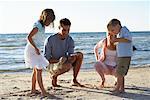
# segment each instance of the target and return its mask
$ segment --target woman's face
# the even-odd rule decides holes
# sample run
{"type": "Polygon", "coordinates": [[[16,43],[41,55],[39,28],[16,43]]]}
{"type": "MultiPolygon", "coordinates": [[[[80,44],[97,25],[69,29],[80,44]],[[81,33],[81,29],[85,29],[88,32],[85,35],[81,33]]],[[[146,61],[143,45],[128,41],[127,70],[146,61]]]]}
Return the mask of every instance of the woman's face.
{"type": "Polygon", "coordinates": [[[108,33],[107,37],[107,41],[109,45],[114,44],[112,41],[115,37],[116,39],[116,35],[109,33],[108,33]]]}
{"type": "Polygon", "coordinates": [[[109,33],[113,35],[117,35],[119,32],[121,27],[118,23],[116,26],[109,26],[108,31],[109,29],[109,33]]]}

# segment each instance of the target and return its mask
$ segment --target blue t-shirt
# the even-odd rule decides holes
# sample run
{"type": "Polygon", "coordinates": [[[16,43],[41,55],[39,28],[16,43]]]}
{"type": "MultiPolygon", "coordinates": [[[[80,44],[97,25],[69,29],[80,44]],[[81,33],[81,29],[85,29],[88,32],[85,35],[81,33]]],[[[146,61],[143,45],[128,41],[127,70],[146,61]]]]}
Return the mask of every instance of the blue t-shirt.
{"type": "Polygon", "coordinates": [[[123,26],[117,36],[117,38],[124,38],[130,40],[130,42],[118,42],[117,45],[117,56],[120,57],[131,57],[132,55],[133,50],[132,41],[132,36],[128,29],[124,26],[124,28],[123,26]]]}
{"type": "Polygon", "coordinates": [[[58,35],[58,34],[59,33],[55,34],[46,39],[44,46],[44,55],[48,61],[50,58],[57,59],[57,61],[60,57],[65,56],[69,56],[69,55],[74,53],[74,46],[75,48],[74,44],[74,40],[69,35],[63,40],[60,39],[58,35]]]}

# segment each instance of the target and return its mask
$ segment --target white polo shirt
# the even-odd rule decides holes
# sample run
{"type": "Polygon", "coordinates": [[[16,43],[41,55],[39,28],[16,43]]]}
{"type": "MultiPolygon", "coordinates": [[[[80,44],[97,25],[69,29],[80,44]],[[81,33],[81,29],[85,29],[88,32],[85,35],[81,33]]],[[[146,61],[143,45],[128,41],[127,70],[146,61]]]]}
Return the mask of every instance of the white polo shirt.
{"type": "Polygon", "coordinates": [[[132,55],[133,50],[132,43],[132,36],[128,29],[124,26],[124,28],[123,26],[117,36],[117,38],[124,38],[130,40],[130,42],[118,42],[117,45],[117,57],[131,57],[132,55]]]}

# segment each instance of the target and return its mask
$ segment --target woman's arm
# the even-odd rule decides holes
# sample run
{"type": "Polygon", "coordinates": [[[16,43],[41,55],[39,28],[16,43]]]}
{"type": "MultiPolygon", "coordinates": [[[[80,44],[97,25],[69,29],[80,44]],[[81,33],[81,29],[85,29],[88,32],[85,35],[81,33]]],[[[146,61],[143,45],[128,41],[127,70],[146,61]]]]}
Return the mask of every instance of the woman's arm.
{"type": "Polygon", "coordinates": [[[94,52],[96,60],[98,61],[99,57],[99,50],[98,52],[99,48],[103,47],[102,46],[102,42],[104,42],[102,40],[98,42],[94,47],[94,52]]]}

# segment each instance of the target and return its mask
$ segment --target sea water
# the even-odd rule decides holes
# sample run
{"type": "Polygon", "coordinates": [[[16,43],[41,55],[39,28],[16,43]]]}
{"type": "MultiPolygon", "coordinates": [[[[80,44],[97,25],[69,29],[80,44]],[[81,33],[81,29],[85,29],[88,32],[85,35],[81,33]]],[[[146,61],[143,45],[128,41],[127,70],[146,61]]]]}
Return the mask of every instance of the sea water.
{"type": "MultiPolygon", "coordinates": [[[[26,69],[30,67],[25,66],[24,59],[24,50],[25,46],[27,43],[26,39],[27,35],[27,33],[13,33],[7,34],[1,33],[0,36],[0,70],[9,70],[26,69]]],[[[73,32],[75,33],[70,33],[75,42],[75,51],[79,51],[83,53],[84,55],[83,63],[81,68],[84,69],[89,69],[94,68],[93,66],[95,62],[94,50],[93,50],[96,43],[105,37],[106,37],[106,33],[104,32],[76,32],[78,33],[73,32]]],[[[133,54],[131,64],[131,66],[136,67],[141,67],[145,65],[149,65],[150,63],[150,32],[148,31],[145,31],[141,32],[132,32],[133,39],[133,43],[134,45],[137,49],[133,54]]],[[[51,33],[46,33],[46,35],[47,37],[53,34],[51,33]]]]}

